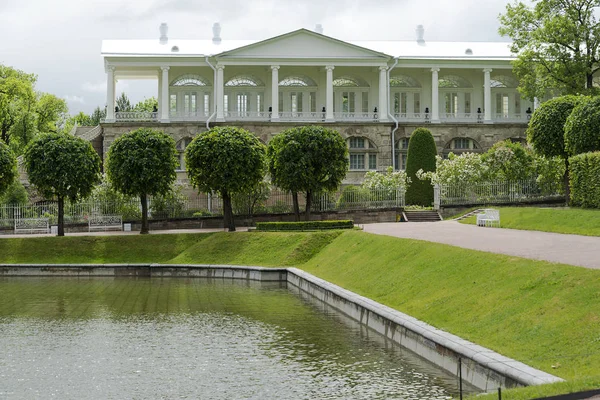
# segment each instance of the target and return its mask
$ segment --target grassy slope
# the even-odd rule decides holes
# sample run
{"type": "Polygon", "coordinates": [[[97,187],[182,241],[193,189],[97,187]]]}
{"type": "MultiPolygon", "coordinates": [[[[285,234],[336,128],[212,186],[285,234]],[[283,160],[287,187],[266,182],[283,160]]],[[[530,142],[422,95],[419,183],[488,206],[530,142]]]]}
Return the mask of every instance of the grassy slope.
{"type": "MultiPolygon", "coordinates": [[[[500,208],[501,222],[501,226],[504,228],[531,230],[591,236],[600,236],[600,210],[596,210],[572,208],[546,208],[524,207],[507,207],[500,208]]],[[[460,221],[461,223],[476,224],[476,217],[473,216],[460,221]]]]}
{"type": "Polygon", "coordinates": [[[199,234],[23,239],[0,239],[0,262],[24,263],[39,262],[151,262],[240,264],[274,266],[281,265],[295,265],[311,273],[506,355],[569,380],[566,384],[507,392],[502,398],[531,398],[543,394],[551,394],[600,386],[600,275],[598,271],[469,250],[438,244],[373,235],[357,231],[319,233],[234,233],[199,234]]]}

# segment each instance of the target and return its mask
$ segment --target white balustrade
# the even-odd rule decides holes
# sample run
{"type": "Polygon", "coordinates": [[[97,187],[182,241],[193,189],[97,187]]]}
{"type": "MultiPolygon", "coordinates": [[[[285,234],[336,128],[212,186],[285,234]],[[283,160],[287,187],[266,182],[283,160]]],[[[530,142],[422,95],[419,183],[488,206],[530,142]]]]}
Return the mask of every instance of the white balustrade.
{"type": "Polygon", "coordinates": [[[122,122],[139,121],[158,121],[158,112],[148,112],[130,111],[124,112],[120,111],[115,113],[115,117],[116,121],[122,122]]]}
{"type": "Polygon", "coordinates": [[[170,112],[169,117],[170,121],[206,121],[210,115],[203,114],[205,113],[199,111],[187,112],[170,112]]]}

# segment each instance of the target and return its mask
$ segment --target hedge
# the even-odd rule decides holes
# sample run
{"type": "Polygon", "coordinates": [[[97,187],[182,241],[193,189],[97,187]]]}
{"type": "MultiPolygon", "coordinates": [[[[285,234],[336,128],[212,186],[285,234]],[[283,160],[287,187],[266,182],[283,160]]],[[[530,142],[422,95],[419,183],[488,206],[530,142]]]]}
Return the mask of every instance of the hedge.
{"type": "Polygon", "coordinates": [[[292,222],[260,222],[255,225],[258,231],[295,231],[314,230],[337,229],[353,229],[355,223],[351,220],[327,220],[325,221],[314,221],[292,222]]]}
{"type": "Polygon", "coordinates": [[[433,187],[430,180],[419,180],[416,175],[417,171],[421,169],[425,172],[436,171],[436,162],[437,148],[433,137],[430,131],[424,128],[417,128],[412,134],[409,141],[406,168],[406,172],[411,181],[407,189],[406,196],[406,204],[411,205],[432,206],[434,198],[433,187]]]}
{"type": "Polygon", "coordinates": [[[592,98],[583,98],[574,109],[566,121],[565,126],[565,145],[567,152],[571,155],[576,155],[600,150],[600,97],[594,97],[592,98]]]}
{"type": "Polygon", "coordinates": [[[571,195],[571,202],[573,206],[577,206],[589,208],[600,208],[600,152],[594,152],[581,154],[570,158],[570,173],[571,195]]]}

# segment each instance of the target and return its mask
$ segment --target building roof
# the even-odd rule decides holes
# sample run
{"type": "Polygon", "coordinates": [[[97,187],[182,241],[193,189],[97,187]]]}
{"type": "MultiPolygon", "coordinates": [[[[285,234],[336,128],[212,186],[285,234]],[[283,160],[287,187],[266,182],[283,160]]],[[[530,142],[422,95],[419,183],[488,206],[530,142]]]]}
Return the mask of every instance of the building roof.
{"type": "MultiPolygon", "coordinates": [[[[349,44],[403,59],[461,59],[468,60],[472,59],[509,60],[514,58],[510,51],[510,42],[461,42],[399,41],[389,40],[387,41],[344,41],[349,44]]],[[[102,40],[102,55],[114,57],[150,57],[155,56],[192,57],[218,56],[224,53],[255,44],[277,40],[288,36],[296,32],[304,32],[325,37],[331,40],[340,41],[330,37],[302,29],[286,34],[264,40],[223,40],[217,45],[211,40],[192,40],[170,39],[166,44],[162,44],[157,40],[102,40]]]]}

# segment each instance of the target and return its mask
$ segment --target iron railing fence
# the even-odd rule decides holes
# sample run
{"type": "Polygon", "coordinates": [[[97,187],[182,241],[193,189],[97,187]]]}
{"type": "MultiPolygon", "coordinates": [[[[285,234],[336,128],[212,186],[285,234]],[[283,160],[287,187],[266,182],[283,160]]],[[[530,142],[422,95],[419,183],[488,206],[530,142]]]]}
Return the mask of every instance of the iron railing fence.
{"type": "MultiPolygon", "coordinates": [[[[311,211],[323,211],[395,208],[404,206],[404,189],[378,189],[372,190],[359,187],[347,187],[343,190],[329,193],[319,193],[313,195],[311,211]]],[[[181,197],[168,200],[158,197],[148,199],[149,219],[182,218],[222,215],[223,209],[222,199],[217,195],[201,194],[191,197],[181,197]]],[[[124,221],[141,219],[141,204],[138,198],[119,201],[88,201],[76,203],[65,202],[64,211],[65,223],[87,223],[90,217],[108,215],[121,216],[124,221]]],[[[287,213],[293,212],[293,198],[290,192],[274,189],[261,196],[232,195],[232,206],[234,214],[240,216],[287,213]]],[[[48,218],[51,224],[56,224],[58,217],[58,202],[44,202],[35,204],[0,205],[0,229],[13,229],[14,221],[29,218],[48,218]]],[[[300,210],[304,211],[306,204],[306,197],[299,193],[298,198],[300,210]]]]}
{"type": "Polygon", "coordinates": [[[564,195],[554,191],[548,191],[534,179],[533,180],[515,181],[494,181],[478,183],[458,184],[439,184],[435,185],[435,192],[436,204],[439,198],[439,206],[462,205],[477,205],[511,203],[528,203],[536,201],[545,201],[561,199],[564,195]]]}

